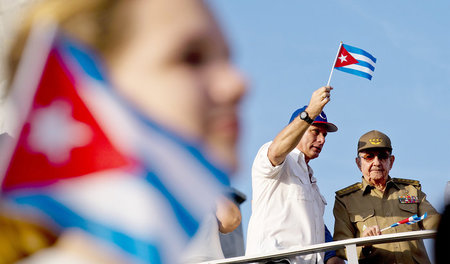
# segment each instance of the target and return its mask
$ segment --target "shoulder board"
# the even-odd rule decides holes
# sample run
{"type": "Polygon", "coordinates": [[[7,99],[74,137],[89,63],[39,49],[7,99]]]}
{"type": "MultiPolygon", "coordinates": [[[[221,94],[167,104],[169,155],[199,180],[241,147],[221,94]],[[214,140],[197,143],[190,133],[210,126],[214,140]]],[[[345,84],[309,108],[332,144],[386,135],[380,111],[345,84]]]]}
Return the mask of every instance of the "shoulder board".
{"type": "Polygon", "coordinates": [[[362,187],[362,183],[356,183],[340,190],[336,191],[336,195],[340,197],[351,193],[361,189],[362,187]]]}
{"type": "Polygon", "coordinates": [[[408,185],[412,185],[416,187],[420,188],[421,184],[420,185],[420,181],[408,179],[394,178],[393,179],[391,179],[395,182],[394,183],[404,184],[408,185]]]}

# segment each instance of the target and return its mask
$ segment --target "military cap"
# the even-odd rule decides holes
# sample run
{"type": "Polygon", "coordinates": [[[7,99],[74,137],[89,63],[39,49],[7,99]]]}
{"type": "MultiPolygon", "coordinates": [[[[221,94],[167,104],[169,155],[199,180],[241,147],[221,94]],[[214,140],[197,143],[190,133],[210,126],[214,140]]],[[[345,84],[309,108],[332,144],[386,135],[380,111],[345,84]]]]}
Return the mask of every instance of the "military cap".
{"type": "Polygon", "coordinates": [[[376,130],[373,130],[368,132],[361,136],[358,143],[357,152],[359,152],[366,149],[379,148],[384,148],[390,150],[388,151],[392,151],[392,148],[390,139],[388,136],[381,132],[376,130]]]}

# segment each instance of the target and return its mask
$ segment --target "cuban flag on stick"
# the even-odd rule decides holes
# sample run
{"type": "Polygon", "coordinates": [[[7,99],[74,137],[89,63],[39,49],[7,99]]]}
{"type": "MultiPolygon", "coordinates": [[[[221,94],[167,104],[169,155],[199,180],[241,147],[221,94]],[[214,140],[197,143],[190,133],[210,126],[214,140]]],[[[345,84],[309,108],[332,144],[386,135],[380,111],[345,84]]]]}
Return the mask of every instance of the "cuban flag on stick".
{"type": "Polygon", "coordinates": [[[229,187],[228,174],[205,157],[202,147],[189,141],[152,120],[115,92],[108,80],[99,58],[88,48],[67,37],[52,24],[33,28],[19,66],[13,86],[21,123],[18,134],[7,158],[6,164],[1,164],[0,170],[3,213],[8,213],[62,234],[75,232],[98,252],[105,250],[112,260],[124,263],[176,263],[187,242],[194,236],[203,218],[213,212],[216,198],[229,187]]]}
{"type": "Polygon", "coordinates": [[[408,218],[402,220],[387,227],[380,230],[382,232],[389,229],[397,226],[401,224],[405,224],[410,225],[418,222],[421,221],[427,217],[427,213],[426,212],[420,217],[419,217],[416,215],[414,215],[408,218]]]}
{"type": "Polygon", "coordinates": [[[331,71],[327,85],[329,85],[334,68],[335,69],[362,77],[371,80],[373,73],[375,69],[376,58],[366,51],[359,48],[348,45],[341,42],[331,71]]]}

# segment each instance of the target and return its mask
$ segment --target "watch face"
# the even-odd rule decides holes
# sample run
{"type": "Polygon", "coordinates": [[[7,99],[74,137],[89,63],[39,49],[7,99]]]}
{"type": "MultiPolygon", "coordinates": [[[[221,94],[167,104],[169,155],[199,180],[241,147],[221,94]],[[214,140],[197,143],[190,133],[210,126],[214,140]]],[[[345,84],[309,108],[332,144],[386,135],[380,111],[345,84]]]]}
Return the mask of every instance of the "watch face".
{"type": "Polygon", "coordinates": [[[314,123],[313,122],[313,120],[311,119],[306,111],[304,111],[300,113],[300,119],[301,119],[310,124],[314,123]]]}
{"type": "Polygon", "coordinates": [[[307,113],[306,112],[302,112],[301,111],[300,116],[301,119],[305,119],[307,117],[307,113]]]}

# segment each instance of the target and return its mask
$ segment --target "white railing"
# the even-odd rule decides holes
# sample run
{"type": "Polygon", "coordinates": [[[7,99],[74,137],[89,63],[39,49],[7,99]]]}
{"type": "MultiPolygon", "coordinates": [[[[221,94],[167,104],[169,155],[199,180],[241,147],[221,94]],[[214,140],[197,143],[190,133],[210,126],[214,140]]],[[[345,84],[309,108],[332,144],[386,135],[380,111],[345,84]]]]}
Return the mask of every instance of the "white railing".
{"type": "Polygon", "coordinates": [[[423,230],[421,231],[415,231],[384,235],[350,239],[318,244],[305,247],[295,247],[288,250],[278,251],[275,253],[262,255],[246,256],[204,262],[201,264],[220,264],[243,263],[263,262],[301,255],[340,249],[345,248],[346,250],[348,260],[348,264],[357,264],[358,260],[356,250],[356,246],[370,245],[377,244],[411,240],[434,238],[437,232],[433,230],[423,230]]]}

